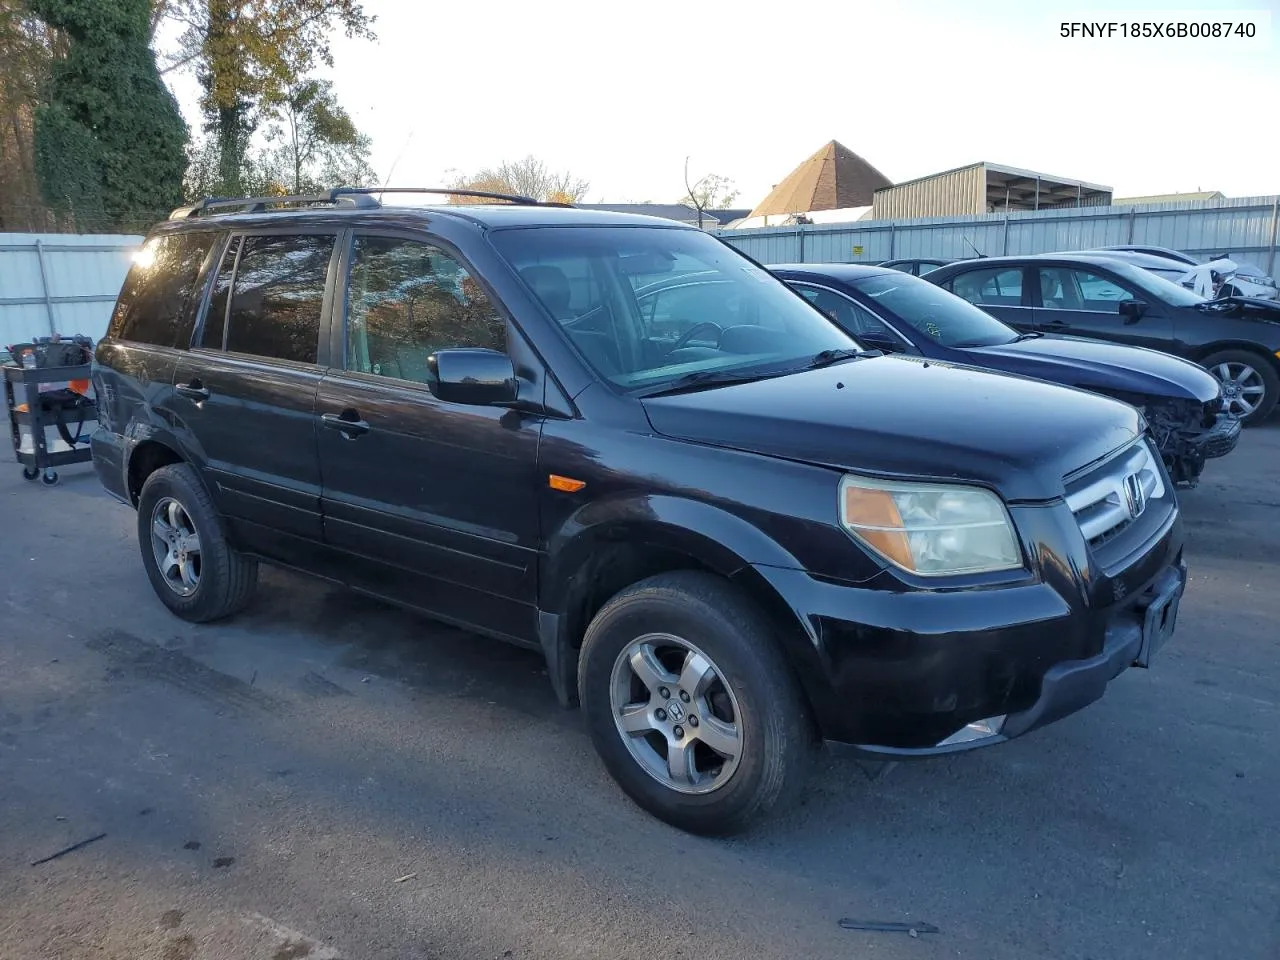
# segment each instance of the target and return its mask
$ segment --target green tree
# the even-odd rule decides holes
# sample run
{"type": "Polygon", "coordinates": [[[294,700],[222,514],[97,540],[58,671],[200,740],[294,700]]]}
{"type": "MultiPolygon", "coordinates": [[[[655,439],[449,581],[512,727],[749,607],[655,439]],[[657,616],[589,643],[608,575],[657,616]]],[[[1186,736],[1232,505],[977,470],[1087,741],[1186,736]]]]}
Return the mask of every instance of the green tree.
{"type": "Polygon", "coordinates": [[[360,133],[348,113],[337,101],[330,82],[311,78],[301,80],[284,94],[274,112],[275,121],[268,133],[269,148],[264,153],[264,162],[274,177],[295,193],[311,192],[330,186],[367,186],[373,183],[373,172],[368,161],[370,138],[360,133]]]}
{"type": "Polygon", "coordinates": [[[45,95],[35,114],[35,165],[45,202],[57,212],[73,216],[80,230],[138,230],[181,202],[188,133],[176,103],[160,77],[150,47],[150,0],[28,0],[30,10],[65,41],[65,53],[54,58],[45,95]]]}
{"type": "Polygon", "coordinates": [[[244,193],[244,174],[253,132],[317,66],[333,64],[329,38],[333,28],[340,25],[348,36],[375,37],[371,28],[374,18],[366,14],[359,0],[154,0],[162,15],[184,25],[177,49],[168,59],[167,70],[193,65],[203,90],[201,102],[207,129],[214,137],[218,163],[218,193],[237,195],[244,193]]]}

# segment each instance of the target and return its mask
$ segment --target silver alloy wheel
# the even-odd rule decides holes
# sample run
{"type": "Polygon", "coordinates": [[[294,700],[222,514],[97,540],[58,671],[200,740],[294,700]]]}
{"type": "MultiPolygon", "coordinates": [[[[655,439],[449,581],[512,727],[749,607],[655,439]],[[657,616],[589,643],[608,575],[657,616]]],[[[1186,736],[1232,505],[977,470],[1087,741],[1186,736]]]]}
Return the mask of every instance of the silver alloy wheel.
{"type": "Polygon", "coordinates": [[[725,785],[737,769],[743,749],[743,728],[737,699],[715,664],[692,643],[668,633],[645,634],[628,644],[617,657],[611,675],[610,702],[616,728],[631,755],[649,775],[671,790],[686,794],[707,794],[725,785]]]}
{"type": "Polygon", "coordinates": [[[1239,417],[1251,415],[1262,401],[1265,394],[1265,384],[1260,373],[1247,363],[1236,361],[1219,363],[1213,368],[1212,372],[1222,385],[1224,402],[1227,412],[1239,417]]]}
{"type": "Polygon", "coordinates": [[[175,498],[161,498],[152,511],[151,532],[153,554],[158,569],[168,586],[177,594],[184,597],[192,595],[199,586],[201,562],[201,549],[199,535],[193,522],[183,506],[175,498]]]}

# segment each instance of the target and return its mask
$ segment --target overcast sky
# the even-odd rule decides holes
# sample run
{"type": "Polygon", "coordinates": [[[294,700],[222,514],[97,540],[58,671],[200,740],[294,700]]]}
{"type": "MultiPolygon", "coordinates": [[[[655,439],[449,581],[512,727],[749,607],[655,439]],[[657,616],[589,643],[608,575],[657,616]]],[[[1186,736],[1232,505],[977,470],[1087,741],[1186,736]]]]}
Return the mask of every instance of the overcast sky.
{"type": "MultiPolygon", "coordinates": [[[[1241,196],[1280,193],[1276,156],[1280,47],[1270,24],[1280,25],[1280,0],[1225,3],[965,0],[874,2],[684,0],[433,3],[422,0],[363,0],[376,17],[376,42],[336,39],[333,77],[340,100],[374,142],[374,169],[399,185],[439,185],[450,169],[468,170],[531,154],[590,181],[589,201],[678,200],[686,154],[693,173],[720,172],[737,182],[741,206],[751,206],[805,157],[835,138],[897,182],[982,160],[1113,186],[1119,196],[1205,189],[1241,196]],[[1257,40],[1062,39],[1061,21],[1157,19],[1172,11],[1205,11],[1215,19],[1258,22],[1257,40]]],[[[194,127],[194,81],[184,76],[174,86],[194,127]]]]}

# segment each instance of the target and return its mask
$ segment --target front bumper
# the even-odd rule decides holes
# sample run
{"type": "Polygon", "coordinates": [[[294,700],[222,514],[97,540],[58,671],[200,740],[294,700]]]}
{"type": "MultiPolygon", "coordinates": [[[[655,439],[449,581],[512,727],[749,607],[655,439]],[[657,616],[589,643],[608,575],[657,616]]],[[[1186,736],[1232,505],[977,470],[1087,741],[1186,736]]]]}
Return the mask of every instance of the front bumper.
{"type": "Polygon", "coordinates": [[[815,713],[823,739],[835,750],[881,759],[936,756],[993,744],[1016,737],[1079,710],[1101,697],[1108,683],[1131,665],[1144,666],[1172,631],[1185,580],[1181,522],[1175,510],[1154,530],[1138,552],[1104,569],[1066,540],[1066,526],[1074,520],[1041,510],[1039,575],[1018,583],[948,590],[892,588],[888,583],[854,585],[820,580],[800,571],[756,567],[805,624],[809,642],[793,650],[793,661],[815,713]]]}

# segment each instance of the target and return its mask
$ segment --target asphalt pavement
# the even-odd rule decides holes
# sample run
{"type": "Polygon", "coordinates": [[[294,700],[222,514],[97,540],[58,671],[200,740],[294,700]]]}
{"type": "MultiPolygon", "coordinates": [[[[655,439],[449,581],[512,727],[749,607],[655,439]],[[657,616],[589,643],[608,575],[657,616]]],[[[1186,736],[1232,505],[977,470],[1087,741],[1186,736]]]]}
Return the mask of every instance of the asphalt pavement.
{"type": "Polygon", "coordinates": [[[171,617],[155,597],[139,563],[134,514],[102,493],[89,467],[66,468],[58,488],[23,482],[16,464],[0,455],[0,957],[4,960],[416,960],[420,958],[804,958],[971,958],[975,960],[1279,960],[1280,931],[1280,418],[1247,433],[1232,457],[1210,465],[1200,488],[1182,495],[1192,574],[1177,633],[1150,671],[1127,670],[1097,705],[1018,741],[965,756],[897,767],[877,781],[848,760],[825,763],[801,808],[733,841],[689,838],[647,817],[622,796],[596,760],[577,714],[558,709],[537,655],[462,633],[288,573],[266,571],[255,605],[230,622],[196,628],[171,617]],[[844,930],[840,919],[919,925],[911,932],[844,930]]]}

